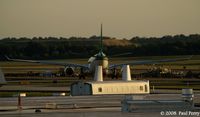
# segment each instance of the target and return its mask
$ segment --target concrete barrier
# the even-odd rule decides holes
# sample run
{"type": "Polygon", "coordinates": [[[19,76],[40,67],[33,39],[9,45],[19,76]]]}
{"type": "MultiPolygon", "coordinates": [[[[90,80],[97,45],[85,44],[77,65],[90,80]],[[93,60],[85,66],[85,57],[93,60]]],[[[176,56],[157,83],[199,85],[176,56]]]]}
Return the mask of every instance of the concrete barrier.
{"type": "Polygon", "coordinates": [[[46,109],[60,109],[73,108],[78,108],[77,104],[71,103],[46,103],[45,106],[46,109]]]}
{"type": "Polygon", "coordinates": [[[46,103],[45,106],[46,109],[57,109],[57,104],[55,103],[46,103]]]}
{"type": "Polygon", "coordinates": [[[125,101],[126,100],[122,101],[122,107],[121,111],[123,112],[127,112],[142,111],[154,111],[171,110],[192,110],[192,106],[193,107],[190,102],[186,102],[181,100],[133,100],[125,101]]]}

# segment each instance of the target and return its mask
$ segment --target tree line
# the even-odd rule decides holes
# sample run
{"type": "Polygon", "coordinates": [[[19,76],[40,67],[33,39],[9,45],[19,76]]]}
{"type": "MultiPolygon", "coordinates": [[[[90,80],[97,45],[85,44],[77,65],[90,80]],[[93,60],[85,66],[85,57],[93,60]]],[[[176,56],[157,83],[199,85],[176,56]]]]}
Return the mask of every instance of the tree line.
{"type": "MultiPolygon", "coordinates": [[[[99,51],[100,47],[100,37],[96,36],[92,36],[88,38],[82,37],[72,37],[68,38],[60,37],[59,38],[55,37],[41,37],[25,38],[27,37],[18,38],[12,37],[4,38],[0,40],[0,54],[2,59],[4,55],[14,58],[33,59],[52,59],[75,58],[82,58],[89,57],[95,54],[99,51]]],[[[111,45],[107,44],[103,47],[104,52],[109,56],[117,54],[126,53],[131,53],[123,56],[146,56],[159,55],[157,56],[164,55],[200,55],[200,34],[194,34],[186,36],[181,34],[181,35],[170,36],[156,37],[134,37],[128,40],[123,38],[121,41],[130,43],[126,45],[119,45],[120,41],[114,38],[110,37],[103,37],[103,41],[104,43],[109,40],[114,40],[111,45]],[[115,45],[115,39],[118,44],[115,45]]]]}

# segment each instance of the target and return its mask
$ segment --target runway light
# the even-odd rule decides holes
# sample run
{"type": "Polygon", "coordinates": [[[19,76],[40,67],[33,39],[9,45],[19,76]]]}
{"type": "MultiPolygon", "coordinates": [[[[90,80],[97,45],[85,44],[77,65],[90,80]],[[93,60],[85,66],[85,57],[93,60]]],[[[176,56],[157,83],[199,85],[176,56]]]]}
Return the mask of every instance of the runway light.
{"type": "Polygon", "coordinates": [[[67,94],[63,92],[64,93],[54,93],[51,95],[56,96],[65,96],[67,94]]]}
{"type": "Polygon", "coordinates": [[[21,98],[22,97],[26,97],[26,93],[20,93],[21,98]]]}
{"type": "Polygon", "coordinates": [[[61,96],[65,96],[67,94],[63,93],[60,93],[61,96]]]}

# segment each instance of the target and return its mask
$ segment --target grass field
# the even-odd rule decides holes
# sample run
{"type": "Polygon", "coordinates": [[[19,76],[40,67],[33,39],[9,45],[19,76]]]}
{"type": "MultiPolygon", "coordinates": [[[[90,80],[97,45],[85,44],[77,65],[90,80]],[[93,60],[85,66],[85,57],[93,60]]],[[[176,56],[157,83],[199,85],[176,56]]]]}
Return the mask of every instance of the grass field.
{"type": "MultiPolygon", "coordinates": [[[[52,78],[48,78],[44,77],[41,78],[37,77],[16,77],[11,78],[6,78],[10,81],[8,81],[8,85],[22,85],[20,86],[27,85],[35,86],[52,87],[65,87],[70,86],[70,84],[74,82],[80,80],[77,78],[73,78],[65,77],[57,78],[58,83],[54,83],[52,78]]],[[[4,73],[26,73],[30,71],[35,72],[43,73],[47,71],[51,71],[54,72],[58,71],[62,68],[64,68],[63,66],[59,66],[47,65],[31,63],[19,62],[8,62],[3,61],[5,62],[0,62],[0,66],[2,69],[4,73]]],[[[192,88],[196,90],[200,90],[200,79],[174,79],[152,78],[145,78],[146,80],[150,80],[150,84],[151,88],[160,89],[177,89],[188,88],[192,88]]],[[[200,70],[200,55],[194,55],[191,60],[168,63],[162,63],[157,66],[161,66],[172,69],[183,69],[183,66],[186,66],[186,69],[189,69],[194,70],[199,72],[200,70]]],[[[130,57],[114,58],[110,58],[109,60],[109,64],[114,64],[128,62],[136,60],[148,60],[167,59],[180,58],[184,58],[187,56],[150,56],[152,57],[147,56],[149,57],[130,57]]],[[[64,60],[51,60],[51,61],[67,63],[72,63],[87,64],[87,59],[66,59],[64,60]]],[[[52,93],[46,92],[27,92],[27,96],[48,96],[52,95],[52,93]]],[[[153,65],[138,65],[130,67],[134,70],[139,69],[149,69],[153,67],[153,65]]],[[[9,97],[17,94],[19,92],[0,92],[0,97],[9,97]]],[[[87,80],[91,81],[93,79],[91,78],[87,78],[87,80]]],[[[109,78],[105,78],[105,80],[112,80],[109,78]]],[[[117,79],[120,80],[122,79],[117,79]]]]}
{"type": "MultiPolygon", "coordinates": [[[[21,73],[25,73],[29,71],[37,72],[54,71],[52,72],[57,71],[61,68],[65,68],[62,66],[58,66],[39,64],[34,63],[18,62],[8,62],[2,61],[4,62],[0,62],[0,66],[2,69],[4,73],[16,73],[20,72],[21,73]]],[[[186,66],[187,70],[188,69],[200,70],[200,55],[194,55],[191,60],[181,61],[174,62],[168,63],[164,63],[158,64],[161,66],[172,69],[183,69],[183,66],[186,66]]],[[[109,60],[109,64],[115,64],[128,62],[136,60],[152,60],[165,59],[182,58],[189,57],[187,56],[150,56],[146,57],[128,57],[114,58],[110,58],[109,60]]],[[[47,60],[50,61],[66,63],[74,63],[83,64],[87,64],[88,59],[65,59],[61,60],[47,60]]],[[[135,65],[137,66],[132,66],[133,69],[148,69],[152,67],[152,65],[135,65]]]]}
{"type": "MultiPolygon", "coordinates": [[[[149,80],[150,82],[150,89],[154,89],[155,90],[159,89],[176,90],[180,90],[184,88],[191,88],[197,91],[198,90],[200,90],[200,79],[172,79],[154,78],[147,78],[144,80],[149,80]]],[[[41,80],[42,79],[36,80],[26,80],[26,83],[25,84],[21,83],[25,81],[25,80],[19,80],[7,83],[9,84],[7,85],[14,86],[20,86],[25,87],[23,86],[46,87],[68,87],[74,82],[79,81],[78,79],[74,79],[70,78],[66,77],[68,78],[59,79],[57,83],[53,83],[51,79],[41,80]]],[[[21,93],[26,93],[28,97],[37,96],[52,96],[53,94],[53,92],[24,92],[24,91],[21,93]]],[[[0,97],[15,97],[17,96],[19,92],[10,91],[8,92],[3,91],[2,93],[0,90],[0,97]]],[[[67,93],[66,91],[66,95],[69,95],[68,91],[67,93]]],[[[107,80],[109,80],[109,78],[104,79],[107,80]]],[[[122,79],[117,79],[120,80],[122,79]]],[[[84,80],[87,81],[89,80],[84,80]]]]}
{"type": "MultiPolygon", "coordinates": [[[[25,92],[27,97],[41,96],[52,96],[52,93],[48,92],[25,92]]],[[[19,92],[0,92],[0,97],[17,97],[19,94],[19,92]]]]}

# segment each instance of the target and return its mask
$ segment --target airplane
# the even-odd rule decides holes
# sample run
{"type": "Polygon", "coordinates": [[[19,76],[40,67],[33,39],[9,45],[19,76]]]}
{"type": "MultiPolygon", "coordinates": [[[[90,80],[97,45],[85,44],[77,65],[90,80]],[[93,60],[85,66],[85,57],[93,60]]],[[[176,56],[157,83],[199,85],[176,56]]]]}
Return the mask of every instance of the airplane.
{"type": "Polygon", "coordinates": [[[108,70],[110,69],[114,71],[113,72],[112,74],[114,75],[113,78],[117,78],[116,73],[116,67],[121,67],[124,65],[137,65],[154,64],[164,62],[169,62],[180,61],[187,60],[191,59],[192,56],[185,58],[170,59],[158,60],[150,60],[132,61],[119,64],[113,64],[109,65],[109,60],[105,53],[103,51],[103,35],[102,37],[103,30],[102,25],[101,23],[100,36],[100,49],[98,53],[90,57],[87,64],[83,64],[65,63],[58,62],[42,61],[30,60],[16,59],[12,59],[7,56],[5,56],[7,60],[12,61],[24,62],[37,63],[44,64],[55,65],[64,66],[64,73],[68,75],[73,75],[74,73],[74,68],[80,68],[80,72],[79,76],[80,80],[81,78],[85,78],[84,74],[87,73],[93,73],[95,72],[95,68],[100,65],[101,67],[102,65],[103,73],[104,75],[108,74],[108,70]]]}

